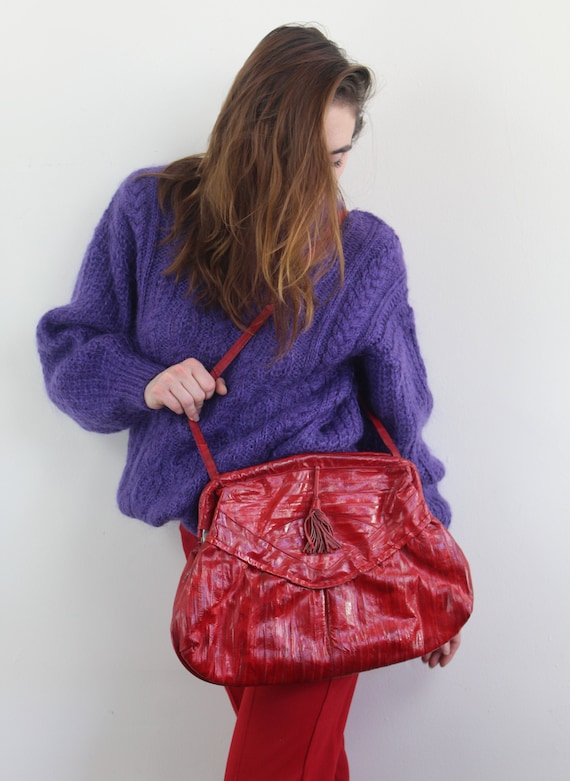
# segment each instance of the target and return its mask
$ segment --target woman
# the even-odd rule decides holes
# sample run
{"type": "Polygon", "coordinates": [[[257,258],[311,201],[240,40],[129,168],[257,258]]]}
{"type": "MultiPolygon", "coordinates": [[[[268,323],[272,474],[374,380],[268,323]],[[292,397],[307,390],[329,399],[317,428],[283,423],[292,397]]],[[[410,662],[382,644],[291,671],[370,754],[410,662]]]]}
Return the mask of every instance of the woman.
{"type": "MultiPolygon", "coordinates": [[[[357,399],[362,390],[405,456],[417,463],[430,510],[447,526],[451,515],[437,488],[444,471],[420,437],[432,405],[407,296],[405,269],[398,238],[384,222],[362,211],[344,212],[337,182],[362,126],[362,114],[373,83],[369,70],[349,62],[341,51],[313,27],[285,26],[274,30],[258,45],[237,76],[214,127],[206,153],[131,176],[122,184],[104,215],[89,246],[70,304],[47,313],[38,326],[38,341],[48,392],[54,402],[87,429],[102,432],[130,429],[127,462],[117,495],[121,511],[158,527],[171,520],[181,521],[186,552],[194,545],[198,496],[208,479],[185,420],[199,420],[220,470],[226,471],[297,453],[313,451],[354,451],[363,447],[364,426],[357,399]],[[208,372],[257,313],[270,302],[275,312],[223,378],[215,380],[208,372]]],[[[238,718],[227,763],[226,781],[265,779],[348,780],[343,732],[357,676],[353,676],[319,683],[228,690],[238,718]]],[[[432,667],[449,663],[459,643],[458,637],[423,659],[432,667]]]]}

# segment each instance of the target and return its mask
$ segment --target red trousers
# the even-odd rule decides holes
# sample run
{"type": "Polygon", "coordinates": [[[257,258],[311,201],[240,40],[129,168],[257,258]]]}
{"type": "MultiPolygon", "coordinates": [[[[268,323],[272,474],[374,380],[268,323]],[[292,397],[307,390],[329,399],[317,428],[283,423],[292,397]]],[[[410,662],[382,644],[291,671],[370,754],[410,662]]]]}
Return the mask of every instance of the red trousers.
{"type": "MultiPolygon", "coordinates": [[[[228,757],[224,781],[349,781],[348,763],[344,747],[344,730],[357,679],[356,675],[323,682],[251,687],[226,687],[237,718],[228,757]]],[[[181,526],[182,542],[187,557],[196,544],[196,538],[181,526]]]]}

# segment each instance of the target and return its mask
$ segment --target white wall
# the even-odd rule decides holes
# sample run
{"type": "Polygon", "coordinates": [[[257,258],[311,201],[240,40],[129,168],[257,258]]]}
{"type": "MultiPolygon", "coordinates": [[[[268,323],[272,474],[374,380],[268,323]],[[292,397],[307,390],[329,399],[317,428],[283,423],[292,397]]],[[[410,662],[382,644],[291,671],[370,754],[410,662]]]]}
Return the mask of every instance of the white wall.
{"type": "Polygon", "coordinates": [[[221,778],[233,717],[223,691],[188,677],[171,650],[168,631],[170,604],[183,561],[174,527],[158,531],[121,517],[113,503],[127,439],[86,434],[51,406],[44,393],[34,343],[35,322],[44,311],[67,300],[82,254],[97,220],[118,183],[132,169],[202,150],[223,96],[238,67],[263,34],[282,22],[318,20],[351,55],[373,67],[383,85],[372,107],[368,131],[353,154],[344,182],[351,203],[377,212],[398,229],[407,254],[412,299],[437,405],[427,439],[449,466],[443,489],[455,508],[454,532],[471,558],[478,602],[459,656],[447,670],[428,671],[418,662],[363,675],[346,733],[355,781],[561,780],[569,777],[570,674],[569,581],[569,289],[569,105],[568,4],[563,0],[441,0],[408,2],[289,0],[285,10],[257,0],[199,5],[179,0],[102,0],[88,6],[68,0],[18,0],[3,14],[1,47],[2,294],[0,339],[2,346],[1,675],[0,776],[17,781],[209,781],[221,778]]]}

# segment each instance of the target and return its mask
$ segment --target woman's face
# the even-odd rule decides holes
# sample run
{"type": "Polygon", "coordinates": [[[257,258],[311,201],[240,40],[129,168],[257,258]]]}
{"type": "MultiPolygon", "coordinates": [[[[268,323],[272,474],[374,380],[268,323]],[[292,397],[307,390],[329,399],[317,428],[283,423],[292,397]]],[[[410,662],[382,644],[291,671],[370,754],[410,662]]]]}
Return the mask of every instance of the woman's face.
{"type": "Polygon", "coordinates": [[[356,119],[354,109],[348,105],[340,103],[332,103],[325,113],[324,126],[326,141],[335,174],[338,179],[345,168],[348,154],[352,147],[352,141],[355,129],[356,119]]]}

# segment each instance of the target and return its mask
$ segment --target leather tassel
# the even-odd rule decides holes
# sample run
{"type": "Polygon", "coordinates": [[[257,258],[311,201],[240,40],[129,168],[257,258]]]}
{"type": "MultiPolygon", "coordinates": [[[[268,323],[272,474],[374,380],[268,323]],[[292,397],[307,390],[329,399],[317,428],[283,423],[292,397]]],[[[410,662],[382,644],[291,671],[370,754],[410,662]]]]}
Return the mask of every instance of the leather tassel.
{"type": "Polygon", "coordinates": [[[304,522],[304,532],[306,539],[306,543],[302,552],[309,554],[317,554],[330,553],[337,550],[341,547],[340,543],[335,539],[330,521],[324,512],[315,504],[304,522]]]}
{"type": "Polygon", "coordinates": [[[335,538],[333,532],[331,523],[328,517],[321,509],[319,496],[320,474],[320,467],[316,466],[314,471],[313,502],[310,512],[304,522],[304,531],[306,542],[303,552],[309,554],[317,554],[330,553],[342,547],[335,538]]]}

